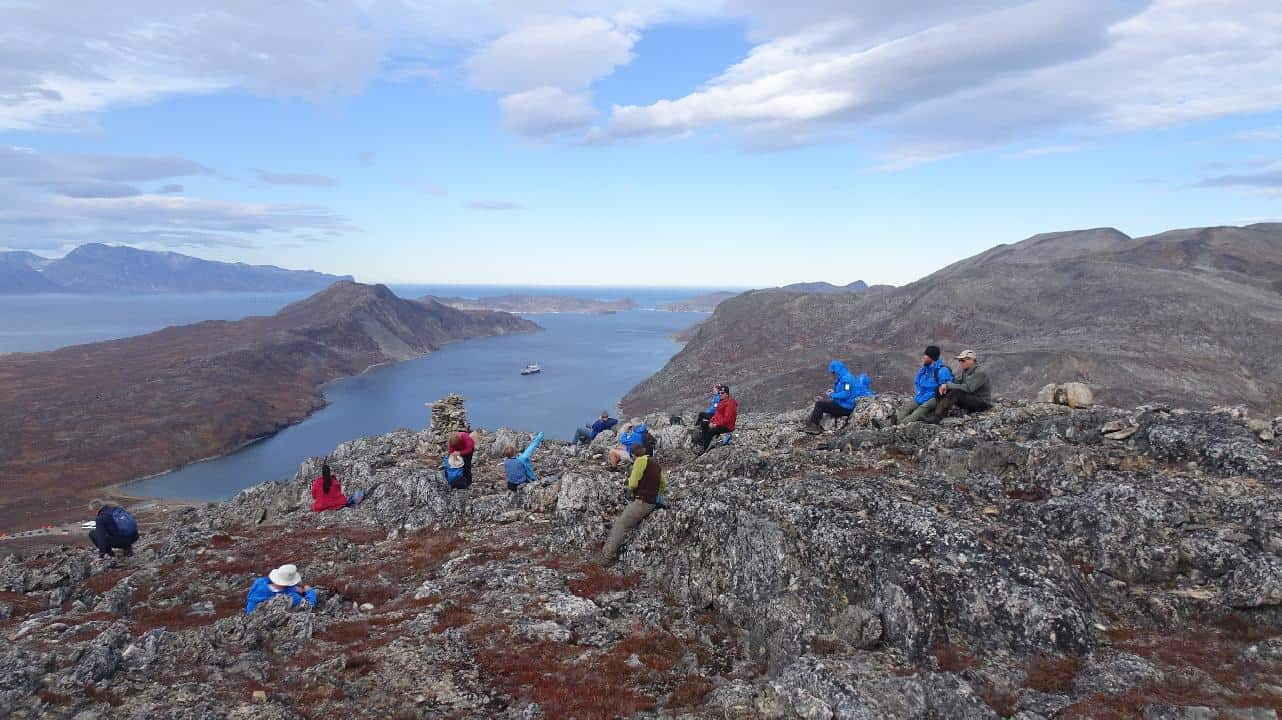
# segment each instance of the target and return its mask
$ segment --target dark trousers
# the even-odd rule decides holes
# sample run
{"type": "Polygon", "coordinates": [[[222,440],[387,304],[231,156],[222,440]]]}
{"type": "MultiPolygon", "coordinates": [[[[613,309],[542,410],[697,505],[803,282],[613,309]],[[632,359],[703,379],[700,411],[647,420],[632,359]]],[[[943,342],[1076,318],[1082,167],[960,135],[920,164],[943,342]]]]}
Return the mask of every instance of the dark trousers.
{"type": "Polygon", "coordinates": [[[98,550],[100,557],[107,556],[114,556],[113,549],[122,549],[126,556],[132,555],[132,547],[137,540],[137,535],[125,536],[117,536],[109,534],[100,528],[96,528],[87,535],[98,550]]]}
{"type": "Polygon", "coordinates": [[[697,443],[702,450],[707,450],[712,441],[715,436],[730,432],[728,428],[711,424],[703,426],[697,443]]]}
{"type": "Polygon", "coordinates": [[[852,414],[853,409],[847,409],[833,401],[829,400],[821,400],[815,402],[814,407],[809,418],[809,423],[816,425],[820,425],[825,414],[835,417],[846,417],[852,414]]]}
{"type": "Polygon", "coordinates": [[[696,422],[696,426],[701,430],[706,429],[713,414],[705,412],[700,412],[697,417],[696,422]]]}
{"type": "Polygon", "coordinates": [[[471,486],[472,480],[472,469],[473,453],[471,452],[461,455],[464,461],[463,472],[463,476],[465,484],[463,487],[471,486]]]}
{"type": "Polygon", "coordinates": [[[973,394],[960,390],[950,388],[946,394],[938,398],[936,406],[933,412],[939,417],[946,417],[951,410],[955,406],[967,413],[982,412],[992,408],[992,404],[977,397],[973,394]]]}

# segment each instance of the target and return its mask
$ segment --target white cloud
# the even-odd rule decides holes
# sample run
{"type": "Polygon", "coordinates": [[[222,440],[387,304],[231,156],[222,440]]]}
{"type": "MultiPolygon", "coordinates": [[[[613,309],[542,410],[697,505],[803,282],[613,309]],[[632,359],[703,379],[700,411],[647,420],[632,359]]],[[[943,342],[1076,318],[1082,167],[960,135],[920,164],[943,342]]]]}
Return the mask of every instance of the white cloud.
{"type": "Polygon", "coordinates": [[[537,137],[548,136],[589,127],[597,115],[589,93],[568,93],[556,87],[542,87],[500,98],[499,104],[504,116],[504,128],[517,135],[537,137]]]}
{"type": "Polygon", "coordinates": [[[265,238],[280,239],[349,232],[353,228],[346,219],[326,209],[310,206],[267,203],[246,203],[173,196],[184,191],[182,184],[166,183],[155,194],[147,194],[132,183],[212,175],[213,169],[179,157],[142,157],[74,154],[44,154],[29,149],[0,146],[0,232],[6,246],[20,249],[55,248],[102,240],[190,245],[231,245],[241,247],[265,238]]]}
{"type": "Polygon", "coordinates": [[[521,28],[499,37],[471,57],[467,63],[470,83],[479,88],[507,92],[518,92],[543,87],[570,89],[585,87],[594,80],[609,74],[617,67],[632,61],[632,48],[639,36],[603,18],[559,18],[550,21],[521,28]]]}
{"type": "Polygon", "coordinates": [[[1052,0],[970,3],[861,4],[810,0],[785,5],[761,0],[739,0],[730,6],[751,15],[759,42],[748,57],[690,94],[649,104],[614,107],[599,137],[618,139],[684,133],[718,127],[730,128],[749,146],[795,146],[863,132],[882,141],[889,167],[899,167],[980,148],[1043,137],[1058,129],[1121,132],[1282,107],[1282,10],[1266,0],[1153,0],[1052,0]]]}
{"type": "Polygon", "coordinates": [[[203,93],[237,87],[264,94],[320,98],[357,89],[374,74],[382,57],[382,39],[369,25],[357,4],[319,3],[306,0],[279,0],[268,3],[232,0],[211,4],[154,0],[136,0],[108,5],[20,0],[0,5],[0,129],[36,129],[76,124],[80,114],[117,106],[147,103],[169,95],[203,93]]]}

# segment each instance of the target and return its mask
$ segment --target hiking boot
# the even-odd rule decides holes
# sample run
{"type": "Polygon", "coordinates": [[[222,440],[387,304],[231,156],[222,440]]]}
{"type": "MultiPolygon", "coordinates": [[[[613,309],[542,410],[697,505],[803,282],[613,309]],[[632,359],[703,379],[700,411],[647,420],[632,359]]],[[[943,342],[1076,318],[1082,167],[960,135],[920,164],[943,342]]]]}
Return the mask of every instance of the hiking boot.
{"type": "Polygon", "coordinates": [[[927,424],[937,425],[940,424],[942,418],[938,415],[934,413],[930,413],[921,418],[920,422],[927,424]]]}
{"type": "Polygon", "coordinates": [[[823,428],[819,425],[811,422],[807,422],[802,426],[801,431],[808,434],[817,435],[823,433],[823,428]]]}

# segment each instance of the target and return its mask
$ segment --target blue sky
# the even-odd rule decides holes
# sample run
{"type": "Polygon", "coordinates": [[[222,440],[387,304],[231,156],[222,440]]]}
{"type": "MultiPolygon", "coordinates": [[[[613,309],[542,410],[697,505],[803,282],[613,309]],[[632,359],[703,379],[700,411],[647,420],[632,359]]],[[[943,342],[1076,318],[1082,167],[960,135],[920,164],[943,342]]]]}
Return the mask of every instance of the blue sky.
{"type": "Polygon", "coordinates": [[[766,286],[808,280],[904,283],[986,248],[1041,232],[1108,225],[1137,236],[1180,227],[1282,220],[1282,13],[1273,1],[1009,0],[886,2],[703,0],[369,0],[359,3],[201,3],[136,0],[107,13],[85,3],[0,4],[0,246],[55,255],[88,240],[173,250],[203,257],[324,270],[379,282],[766,286]]]}

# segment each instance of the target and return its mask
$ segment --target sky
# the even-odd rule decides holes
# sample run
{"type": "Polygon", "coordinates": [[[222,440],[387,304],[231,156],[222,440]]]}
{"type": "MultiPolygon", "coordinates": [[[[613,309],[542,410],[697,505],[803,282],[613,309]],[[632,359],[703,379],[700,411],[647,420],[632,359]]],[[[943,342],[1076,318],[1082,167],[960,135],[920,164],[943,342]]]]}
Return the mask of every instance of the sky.
{"type": "Polygon", "coordinates": [[[848,0],[372,0],[347,2],[135,0],[107,3],[0,0],[0,247],[57,256],[84,242],[105,242],[211,258],[351,274],[366,282],[492,284],[667,285],[757,287],[816,280],[903,284],[984,249],[1042,232],[1109,226],[1135,236],[1184,227],[1282,221],[1282,6],[1275,0],[924,0],[910,3],[848,0]]]}

